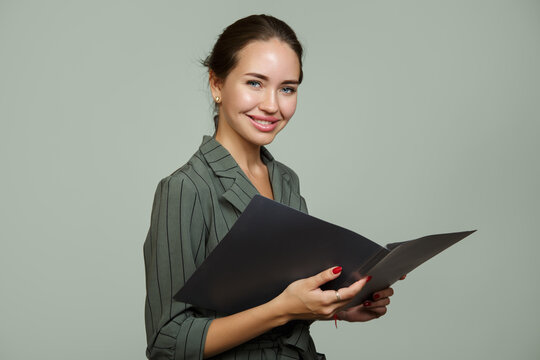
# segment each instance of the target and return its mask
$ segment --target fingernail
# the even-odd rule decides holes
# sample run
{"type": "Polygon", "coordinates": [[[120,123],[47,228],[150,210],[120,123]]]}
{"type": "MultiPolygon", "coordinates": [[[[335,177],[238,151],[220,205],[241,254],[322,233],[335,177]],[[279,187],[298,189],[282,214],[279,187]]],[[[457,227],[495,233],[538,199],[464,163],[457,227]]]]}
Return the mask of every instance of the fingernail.
{"type": "Polygon", "coordinates": [[[367,301],[366,301],[362,304],[367,307],[371,306],[371,302],[367,301]]]}
{"type": "Polygon", "coordinates": [[[337,274],[341,272],[342,271],[342,267],[340,266],[335,267],[332,271],[335,274],[337,274]]]}
{"type": "Polygon", "coordinates": [[[335,321],[335,326],[337,330],[337,322],[339,319],[337,314],[333,314],[335,315],[333,317],[335,321]]]}
{"type": "Polygon", "coordinates": [[[376,294],[373,296],[374,300],[378,299],[380,296],[380,294],[376,294]]]}
{"type": "Polygon", "coordinates": [[[372,276],[367,276],[366,281],[366,283],[370,281],[372,278],[372,276]]]}

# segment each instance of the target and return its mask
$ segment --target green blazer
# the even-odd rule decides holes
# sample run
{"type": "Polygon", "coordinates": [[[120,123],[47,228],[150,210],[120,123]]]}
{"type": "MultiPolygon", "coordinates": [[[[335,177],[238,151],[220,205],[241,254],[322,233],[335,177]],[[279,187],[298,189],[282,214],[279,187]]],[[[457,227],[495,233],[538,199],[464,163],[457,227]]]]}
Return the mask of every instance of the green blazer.
{"type": "MultiPolygon", "coordinates": [[[[230,229],[257,191],[227,150],[212,137],[205,136],[199,149],[186,164],[167,177],[161,180],[155,193],[150,226],[144,246],[147,296],[145,306],[145,320],[148,346],[146,354],[149,359],[202,359],[207,330],[212,320],[223,315],[211,310],[198,308],[186,303],[177,302],[172,298],[230,229]]],[[[318,359],[321,355],[317,355],[309,330],[310,321],[292,321],[231,350],[218,355],[214,359],[318,359]]],[[[275,200],[291,207],[307,213],[305,201],[300,194],[298,177],[291,169],[275,160],[264,146],[261,150],[261,157],[268,169],[275,200]]]]}

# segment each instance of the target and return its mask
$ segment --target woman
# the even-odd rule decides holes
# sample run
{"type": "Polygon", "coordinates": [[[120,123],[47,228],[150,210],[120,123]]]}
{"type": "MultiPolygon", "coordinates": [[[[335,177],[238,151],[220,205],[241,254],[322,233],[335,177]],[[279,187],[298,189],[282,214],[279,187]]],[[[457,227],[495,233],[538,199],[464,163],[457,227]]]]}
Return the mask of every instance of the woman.
{"type": "Polygon", "coordinates": [[[295,112],[298,88],[302,80],[302,48],[293,31],[287,24],[271,16],[253,15],[237,21],[224,30],[204,64],[208,67],[210,88],[216,105],[216,131],[213,137],[205,137],[199,149],[185,165],[160,182],[155,195],[149,232],[144,246],[147,286],[146,312],[147,356],[152,359],[197,359],[213,357],[217,359],[317,359],[325,357],[317,353],[309,332],[309,325],[315,320],[340,319],[350,321],[367,321],[384,315],[393,291],[389,288],[374,294],[373,300],[347,310],[341,310],[367,282],[368,277],[338,291],[322,291],[319,286],[341,275],[339,264],[312,277],[293,282],[277,297],[265,304],[228,316],[171,300],[174,295],[228,231],[254,195],[260,194],[307,213],[305,202],[299,191],[298,177],[291,169],[276,161],[265,148],[286,125],[295,112]]]}

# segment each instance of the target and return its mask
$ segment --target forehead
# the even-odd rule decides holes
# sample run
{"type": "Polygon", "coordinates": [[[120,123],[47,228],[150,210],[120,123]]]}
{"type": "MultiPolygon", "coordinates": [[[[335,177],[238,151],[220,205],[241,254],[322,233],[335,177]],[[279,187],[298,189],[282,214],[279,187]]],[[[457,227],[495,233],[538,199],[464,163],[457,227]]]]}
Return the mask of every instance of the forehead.
{"type": "Polygon", "coordinates": [[[271,77],[293,79],[298,79],[300,75],[300,63],[298,57],[292,48],[286,43],[274,38],[267,41],[254,41],[245,46],[238,54],[238,61],[234,71],[238,76],[249,72],[262,74],[271,77]]]}

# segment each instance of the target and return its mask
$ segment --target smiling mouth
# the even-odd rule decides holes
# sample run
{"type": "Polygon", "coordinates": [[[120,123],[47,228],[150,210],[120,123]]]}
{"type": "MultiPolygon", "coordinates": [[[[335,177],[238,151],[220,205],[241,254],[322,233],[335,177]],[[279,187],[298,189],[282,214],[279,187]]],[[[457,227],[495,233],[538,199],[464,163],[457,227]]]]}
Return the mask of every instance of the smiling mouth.
{"type": "Polygon", "coordinates": [[[276,129],[280,120],[276,118],[272,117],[268,117],[256,116],[258,115],[251,116],[246,114],[246,115],[251,121],[251,122],[256,129],[262,132],[270,132],[276,129]]]}
{"type": "Polygon", "coordinates": [[[268,120],[263,120],[252,117],[254,116],[247,115],[251,120],[258,123],[262,125],[271,125],[279,121],[280,120],[276,120],[278,119],[272,121],[268,120]]]}
{"type": "Polygon", "coordinates": [[[269,125],[274,123],[270,121],[259,120],[251,118],[254,121],[260,124],[265,125],[269,125]]]}

